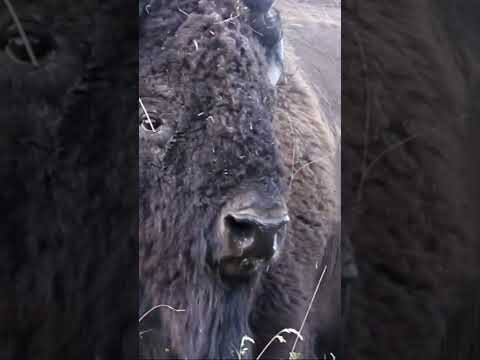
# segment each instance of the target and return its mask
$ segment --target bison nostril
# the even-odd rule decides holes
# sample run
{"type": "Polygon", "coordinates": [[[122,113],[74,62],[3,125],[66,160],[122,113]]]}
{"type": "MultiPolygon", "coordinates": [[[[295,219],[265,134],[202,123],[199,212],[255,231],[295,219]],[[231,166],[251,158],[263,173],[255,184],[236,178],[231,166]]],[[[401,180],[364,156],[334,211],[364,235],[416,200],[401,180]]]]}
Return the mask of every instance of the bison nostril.
{"type": "Polygon", "coordinates": [[[269,219],[250,215],[228,214],[224,220],[225,228],[224,239],[227,243],[227,247],[231,250],[231,255],[237,257],[241,257],[245,259],[251,259],[270,260],[275,254],[278,249],[279,243],[287,221],[285,217],[281,218],[269,219]]]}
{"type": "Polygon", "coordinates": [[[256,225],[250,221],[242,220],[238,220],[230,215],[225,218],[225,224],[227,241],[231,242],[231,245],[242,250],[246,249],[252,245],[256,234],[256,225]]]}
{"type": "Polygon", "coordinates": [[[221,238],[223,242],[222,251],[218,260],[219,267],[221,274],[227,282],[234,280],[234,282],[250,279],[263,264],[268,266],[268,262],[278,254],[280,246],[286,234],[286,226],[288,222],[288,217],[286,208],[282,207],[260,210],[248,207],[240,211],[229,211],[222,217],[222,225],[221,238]]]}

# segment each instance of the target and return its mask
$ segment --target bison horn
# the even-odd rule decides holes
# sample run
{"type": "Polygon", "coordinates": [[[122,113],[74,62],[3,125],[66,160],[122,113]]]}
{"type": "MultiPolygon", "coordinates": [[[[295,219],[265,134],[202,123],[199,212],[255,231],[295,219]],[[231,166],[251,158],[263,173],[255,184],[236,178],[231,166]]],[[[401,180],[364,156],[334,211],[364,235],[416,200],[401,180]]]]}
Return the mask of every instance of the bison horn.
{"type": "Polygon", "coordinates": [[[255,12],[265,13],[269,11],[275,1],[276,0],[244,0],[245,5],[255,12]]]}

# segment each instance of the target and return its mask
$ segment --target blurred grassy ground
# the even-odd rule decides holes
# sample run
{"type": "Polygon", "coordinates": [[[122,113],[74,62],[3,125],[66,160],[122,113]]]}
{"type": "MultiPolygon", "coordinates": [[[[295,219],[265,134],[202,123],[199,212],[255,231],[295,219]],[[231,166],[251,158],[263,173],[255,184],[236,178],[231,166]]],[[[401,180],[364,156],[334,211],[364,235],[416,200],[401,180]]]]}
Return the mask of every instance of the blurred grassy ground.
{"type": "Polygon", "coordinates": [[[278,0],[275,7],[280,10],[283,18],[285,37],[295,50],[302,68],[307,74],[318,95],[322,106],[328,118],[334,120],[336,127],[340,127],[341,61],[341,12],[339,0],[278,0]]]}

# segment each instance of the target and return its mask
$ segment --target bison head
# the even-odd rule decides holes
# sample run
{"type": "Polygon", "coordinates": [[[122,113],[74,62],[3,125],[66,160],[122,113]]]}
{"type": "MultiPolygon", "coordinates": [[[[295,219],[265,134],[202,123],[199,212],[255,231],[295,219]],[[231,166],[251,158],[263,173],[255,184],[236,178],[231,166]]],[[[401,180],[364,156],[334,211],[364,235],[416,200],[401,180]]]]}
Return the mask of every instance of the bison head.
{"type": "Polygon", "coordinates": [[[141,312],[160,305],[142,324],[145,342],[153,344],[155,355],[165,357],[222,358],[231,357],[244,335],[249,335],[248,317],[258,280],[281,250],[288,220],[283,172],[273,133],[272,120],[274,94],[267,53],[250,26],[252,18],[258,23],[258,15],[233,1],[161,1],[147,5],[140,31],[140,102],[139,106],[140,188],[139,232],[140,276],[142,302],[141,312]]]}

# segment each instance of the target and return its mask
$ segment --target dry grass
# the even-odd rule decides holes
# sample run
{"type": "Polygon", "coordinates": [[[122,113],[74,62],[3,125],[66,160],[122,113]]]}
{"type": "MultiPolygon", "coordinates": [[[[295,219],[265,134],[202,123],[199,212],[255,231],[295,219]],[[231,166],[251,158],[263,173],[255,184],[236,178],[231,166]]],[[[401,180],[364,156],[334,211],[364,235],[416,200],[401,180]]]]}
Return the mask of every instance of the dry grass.
{"type": "Polygon", "coordinates": [[[177,309],[169,305],[164,304],[160,304],[155,306],[150,309],[140,317],[139,322],[140,323],[151,313],[156,310],[162,308],[166,308],[172,311],[177,312],[184,312],[187,310],[183,309],[177,309]]]}
{"type": "MultiPolygon", "coordinates": [[[[295,349],[297,345],[299,340],[303,340],[302,332],[306,323],[306,321],[311,311],[313,304],[315,300],[322,281],[327,269],[327,266],[325,266],[320,277],[308,306],[304,317],[300,326],[299,330],[291,328],[287,328],[283,329],[273,336],[265,346],[260,352],[256,358],[256,360],[260,360],[264,354],[276,340],[281,343],[287,343],[283,335],[284,334],[292,334],[296,335],[295,341],[289,353],[289,360],[297,360],[301,359],[301,353],[295,352],[295,349]]],[[[248,352],[249,349],[247,343],[255,344],[255,340],[245,335],[241,340],[240,349],[235,349],[237,356],[238,360],[242,360],[244,355],[248,352]]],[[[333,360],[335,360],[335,356],[333,354],[329,354],[333,360]]]]}
{"type": "MultiPolygon", "coordinates": [[[[255,360],[260,360],[264,354],[276,340],[280,343],[287,343],[283,334],[292,334],[296,335],[295,341],[289,353],[289,360],[297,360],[301,359],[301,353],[294,352],[299,340],[303,341],[304,339],[302,332],[306,323],[321,284],[327,269],[327,266],[325,266],[318,281],[315,289],[308,306],[306,312],[299,329],[287,328],[281,330],[273,336],[257,356],[255,360]]],[[[243,356],[247,354],[249,350],[249,344],[255,344],[255,340],[251,337],[244,335],[241,340],[239,349],[234,349],[238,360],[244,360],[243,356]]],[[[154,311],[163,308],[176,312],[185,312],[185,309],[177,309],[169,305],[161,304],[153,307],[146,312],[140,317],[139,322],[140,323],[150,314],[154,311]]],[[[153,331],[153,329],[148,329],[138,333],[140,337],[149,332],[153,331]]],[[[323,356],[331,356],[330,360],[335,360],[335,356],[331,353],[323,356]]]]}
{"type": "MultiPolygon", "coordinates": [[[[176,312],[184,312],[187,310],[183,309],[177,309],[169,305],[164,304],[160,304],[153,307],[144,313],[139,319],[139,324],[150,314],[154,311],[163,308],[176,312]]],[[[154,330],[155,329],[146,329],[148,330],[140,331],[139,333],[139,337],[142,338],[145,334],[150,332],[154,330]]]]}
{"type": "Polygon", "coordinates": [[[149,114],[140,97],[139,98],[139,103],[146,118],[148,123],[151,128],[150,130],[154,132],[156,132],[156,130],[151,119],[149,114]]]}

